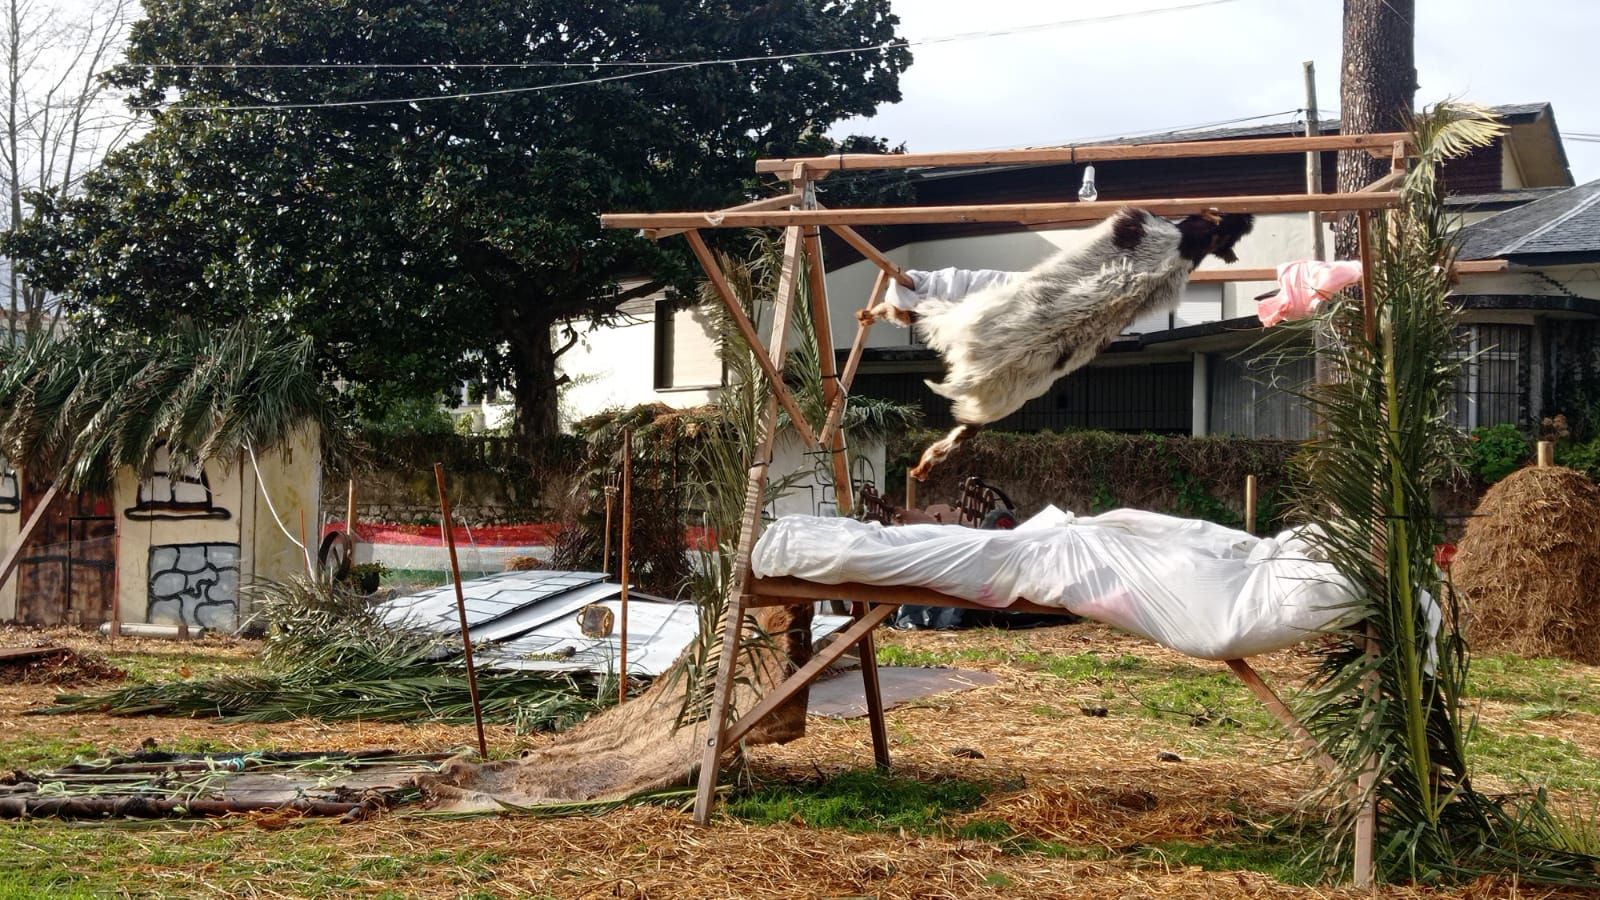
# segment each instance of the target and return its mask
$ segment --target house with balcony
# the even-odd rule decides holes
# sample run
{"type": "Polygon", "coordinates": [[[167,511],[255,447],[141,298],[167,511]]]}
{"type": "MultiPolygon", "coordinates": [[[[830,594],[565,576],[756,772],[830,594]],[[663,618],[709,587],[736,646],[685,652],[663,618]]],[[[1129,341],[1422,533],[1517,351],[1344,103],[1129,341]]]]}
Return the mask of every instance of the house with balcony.
{"type": "MultiPolygon", "coordinates": [[[[1593,363],[1591,351],[1600,314],[1600,183],[1575,186],[1549,103],[1497,107],[1508,131],[1492,145],[1446,164],[1441,174],[1450,207],[1464,222],[1462,259],[1504,262],[1482,267],[1501,271],[1462,275],[1455,291],[1464,311],[1464,352],[1474,357],[1457,390],[1456,417],[1463,427],[1510,423],[1531,431],[1593,363]]],[[[1310,358],[1288,362],[1265,346],[1255,304],[1273,282],[1220,283],[1196,276],[1176,311],[1135,322],[1090,365],[1071,374],[993,428],[1018,431],[1093,429],[1181,434],[1298,438],[1308,436],[1312,422],[1305,406],[1279,387],[1309,380],[1310,358]]],[[[573,381],[564,404],[573,416],[645,401],[685,407],[711,400],[724,378],[706,311],[657,298],[634,301],[624,324],[593,333],[561,361],[573,381]]],[[[1304,193],[1307,189],[1305,154],[1102,162],[1095,166],[1099,199],[1304,193]]],[[[891,225],[862,233],[900,267],[1023,270],[1083,238],[1080,227],[971,224],[891,225]]],[[[1049,164],[910,172],[916,205],[1073,201],[1083,180],[1082,165],[1049,164]]],[[[941,363],[912,330],[880,325],[872,330],[853,393],[888,398],[920,408],[930,426],[949,427],[948,404],[923,383],[941,378],[941,363]]],[[[1240,267],[1265,267],[1314,255],[1314,228],[1332,248],[1331,224],[1295,213],[1258,216],[1254,231],[1237,246],[1240,267]]],[[[836,346],[847,347],[879,269],[826,235],[827,282],[836,346]]],[[[1141,136],[1136,140],[1170,142],[1289,136],[1302,126],[1271,125],[1141,136]]],[[[1322,159],[1323,191],[1335,190],[1335,153],[1322,159]]],[[[1321,131],[1337,132],[1337,121],[1327,121],[1321,131]]]]}

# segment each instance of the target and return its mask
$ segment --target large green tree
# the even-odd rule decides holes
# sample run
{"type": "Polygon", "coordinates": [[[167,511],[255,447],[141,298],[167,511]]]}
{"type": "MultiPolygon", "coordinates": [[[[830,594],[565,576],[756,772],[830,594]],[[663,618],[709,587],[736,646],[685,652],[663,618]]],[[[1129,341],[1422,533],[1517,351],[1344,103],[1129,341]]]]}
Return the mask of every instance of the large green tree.
{"type": "Polygon", "coordinates": [[[377,397],[444,389],[463,378],[482,377],[513,391],[519,433],[537,439],[556,430],[556,358],[577,334],[561,325],[605,321],[627,300],[663,284],[686,286],[689,269],[672,249],[597,227],[604,210],[712,207],[737,201],[754,186],[751,163],[759,155],[816,147],[816,135],[834,122],[898,99],[898,79],[911,57],[896,39],[888,0],[667,0],[606,3],[548,0],[145,0],[147,18],[133,28],[126,61],[110,76],[136,107],[158,107],[143,138],[108,158],[75,196],[36,196],[34,213],[4,245],[26,276],[60,294],[85,328],[106,324],[160,331],[181,320],[273,319],[316,337],[330,372],[377,397]],[[560,83],[638,72],[593,62],[705,60],[869,47],[862,52],[685,68],[563,88],[560,83]],[[487,97],[301,108],[250,109],[483,92],[512,91],[487,97]],[[585,67],[449,65],[578,62],[585,67]],[[654,283],[618,288],[619,277],[638,273],[654,283]],[[173,64],[282,64],[283,68],[177,66],[173,64]],[[312,68],[308,64],[391,64],[312,68]]]}

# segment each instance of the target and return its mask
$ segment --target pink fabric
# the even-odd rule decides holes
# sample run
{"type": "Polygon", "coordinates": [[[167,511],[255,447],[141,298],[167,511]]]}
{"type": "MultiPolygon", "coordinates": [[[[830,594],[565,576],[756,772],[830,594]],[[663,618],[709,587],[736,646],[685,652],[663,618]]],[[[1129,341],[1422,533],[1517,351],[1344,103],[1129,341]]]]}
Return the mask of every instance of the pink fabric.
{"type": "Polygon", "coordinates": [[[1313,314],[1320,303],[1360,279],[1362,270],[1360,261],[1344,261],[1326,262],[1314,260],[1300,260],[1281,264],[1277,268],[1279,287],[1277,295],[1258,303],[1257,314],[1263,326],[1273,326],[1287,320],[1304,318],[1313,314]]]}

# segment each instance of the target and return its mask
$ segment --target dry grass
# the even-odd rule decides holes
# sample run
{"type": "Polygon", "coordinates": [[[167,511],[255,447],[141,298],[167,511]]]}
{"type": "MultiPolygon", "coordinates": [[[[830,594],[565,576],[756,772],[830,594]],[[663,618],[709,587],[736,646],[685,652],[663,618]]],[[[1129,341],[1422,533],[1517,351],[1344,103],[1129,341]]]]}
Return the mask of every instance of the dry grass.
{"type": "MultiPolygon", "coordinates": [[[[595,817],[438,819],[393,815],[355,826],[240,819],[193,825],[71,827],[53,823],[1,827],[0,886],[10,865],[21,883],[137,893],[231,897],[352,895],[622,897],[928,897],[1291,898],[1368,896],[1353,891],[1286,884],[1261,871],[1211,860],[1204,869],[1184,863],[1183,845],[1224,846],[1295,810],[1316,775],[1308,764],[1283,762],[1285,748],[1269,723],[1247,720],[1240,728],[1194,727],[1183,716],[1152,713],[1149,692],[1170,677],[1193,680],[1215,667],[1090,624],[1018,632],[883,633],[882,644],[1000,674],[1000,683],[910,704],[888,714],[896,771],[931,781],[944,778],[989,785],[978,808],[949,815],[938,828],[901,833],[746,822],[728,817],[703,830],[675,809],[631,807],[595,817]],[[1034,845],[969,837],[996,823],[1034,845]],[[1105,718],[1081,715],[1085,704],[1108,707],[1105,718]],[[979,750],[981,760],[950,755],[957,747],[979,750]],[[1178,754],[1182,762],[1159,761],[1162,751],[1178,754]]],[[[328,724],[306,721],[263,726],[97,716],[23,717],[21,711],[50,699],[48,686],[15,686],[0,691],[0,735],[129,750],[147,735],[174,746],[446,750],[471,744],[471,726],[328,724]]],[[[787,745],[755,748],[743,777],[769,788],[869,766],[870,744],[864,722],[811,718],[805,738],[787,745]]],[[[1560,734],[1600,757],[1600,733],[1587,713],[1526,723],[1528,733],[1560,734]]],[[[1577,897],[1486,882],[1444,891],[1394,890],[1395,897],[1577,897]]],[[[1257,661],[1265,678],[1284,687],[1301,683],[1312,661],[1306,654],[1280,653],[1257,661]]],[[[550,740],[493,729],[490,744],[506,755],[550,740]]],[[[1520,727],[1510,702],[1486,704],[1484,718],[1496,727],[1520,727]]],[[[236,666],[252,652],[249,644],[206,647],[236,666]]],[[[82,650],[105,649],[95,638],[66,635],[66,642],[82,650]]],[[[150,642],[153,653],[173,654],[170,642],[150,642]]],[[[137,657],[123,641],[111,658],[137,657]]]]}
{"type": "Polygon", "coordinates": [[[1456,586],[1467,601],[1469,634],[1477,648],[1510,651],[1523,656],[1554,656],[1590,664],[1600,663],[1600,488],[1587,476],[1569,469],[1552,467],[1520,469],[1493,486],[1485,495],[1467,528],[1450,573],[1456,586]]]}

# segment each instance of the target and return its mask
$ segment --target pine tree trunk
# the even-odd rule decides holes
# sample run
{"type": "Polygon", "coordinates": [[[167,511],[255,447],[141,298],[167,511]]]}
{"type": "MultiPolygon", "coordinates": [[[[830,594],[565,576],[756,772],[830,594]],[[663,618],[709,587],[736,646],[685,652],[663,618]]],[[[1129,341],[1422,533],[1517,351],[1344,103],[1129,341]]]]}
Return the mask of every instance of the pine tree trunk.
{"type": "MultiPolygon", "coordinates": [[[[1415,0],[1345,0],[1343,51],[1340,97],[1343,135],[1405,130],[1414,105],[1417,77],[1414,62],[1415,0]]],[[[1345,151],[1338,154],[1338,191],[1348,192],[1360,189],[1388,172],[1389,162],[1360,151],[1345,151]]],[[[1344,259],[1356,258],[1358,252],[1354,216],[1346,216],[1336,229],[1336,257],[1344,259]]]]}

